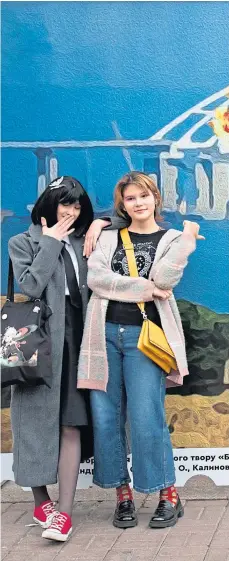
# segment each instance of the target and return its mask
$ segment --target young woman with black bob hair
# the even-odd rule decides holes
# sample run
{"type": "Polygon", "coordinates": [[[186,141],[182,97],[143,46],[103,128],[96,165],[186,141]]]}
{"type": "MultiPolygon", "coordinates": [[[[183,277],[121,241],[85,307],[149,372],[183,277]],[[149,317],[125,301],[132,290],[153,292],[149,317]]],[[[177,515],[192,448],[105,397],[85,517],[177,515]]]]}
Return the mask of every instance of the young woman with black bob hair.
{"type": "MultiPolygon", "coordinates": [[[[31,214],[31,218],[34,225],[41,225],[42,217],[46,217],[47,225],[50,228],[56,224],[57,218],[58,205],[62,205],[68,207],[71,205],[75,205],[80,207],[80,212],[77,218],[77,224],[74,224],[75,234],[78,237],[85,235],[94,218],[93,208],[89,197],[79,181],[70,176],[62,176],[49,184],[49,185],[41,195],[35,204],[31,214]]],[[[62,208],[64,216],[66,213],[62,208]]]]}
{"type": "MultiPolygon", "coordinates": [[[[79,181],[70,176],[63,176],[51,182],[36,202],[31,215],[32,223],[27,231],[11,238],[9,242],[9,252],[12,260],[15,277],[22,292],[30,298],[43,298],[53,311],[49,320],[52,348],[52,370],[53,375],[51,389],[44,385],[31,388],[13,387],[11,406],[14,463],[13,467],[16,484],[32,488],[35,502],[34,519],[44,529],[42,537],[59,541],[66,541],[72,532],[71,514],[79,470],[80,461],[93,456],[93,442],[88,394],[88,390],[76,390],[78,359],[83,330],[83,326],[89,295],[87,285],[87,261],[84,257],[84,253],[88,256],[103,226],[109,226],[109,221],[101,219],[92,224],[93,218],[93,211],[90,199],[79,181]],[[51,500],[46,486],[57,482],[57,472],[59,483],[59,500],[58,509],[51,500]],[[85,251],[84,250],[85,235],[91,224],[85,251]]],[[[118,217],[114,221],[117,228],[118,217]]]]}

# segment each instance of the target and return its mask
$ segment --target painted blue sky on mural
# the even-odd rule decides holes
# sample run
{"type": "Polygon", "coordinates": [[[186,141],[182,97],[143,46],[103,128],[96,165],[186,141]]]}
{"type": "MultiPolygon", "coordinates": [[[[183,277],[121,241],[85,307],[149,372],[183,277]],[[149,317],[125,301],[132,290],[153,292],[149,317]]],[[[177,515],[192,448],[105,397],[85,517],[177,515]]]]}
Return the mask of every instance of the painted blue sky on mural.
{"type": "Polygon", "coordinates": [[[2,2],[2,37],[3,49],[2,72],[3,98],[3,136],[5,140],[106,139],[114,137],[111,122],[117,120],[122,136],[126,138],[147,138],[189,107],[227,85],[228,27],[229,8],[228,3],[206,2],[152,2],[148,3],[110,2],[67,2],[2,2]],[[219,56],[219,34],[220,38],[220,61],[219,56]]]}
{"type": "MultiPolygon", "coordinates": [[[[148,139],[184,112],[228,86],[228,31],[229,3],[223,2],[2,2],[2,140],[6,142],[75,141],[106,141],[116,139],[148,139]]],[[[189,149],[182,161],[168,157],[169,143],[184,134],[194,126],[199,117],[192,112],[188,117],[164,137],[169,142],[157,147],[117,148],[106,147],[71,149],[56,148],[51,154],[24,148],[4,148],[2,161],[3,209],[14,216],[5,217],[3,224],[3,290],[5,290],[6,246],[8,237],[26,228],[29,221],[29,210],[43,186],[42,181],[57,169],[59,175],[71,173],[80,179],[87,189],[97,213],[111,208],[113,187],[119,177],[132,167],[157,175],[159,185],[167,202],[165,217],[170,225],[181,228],[183,216],[196,214],[195,219],[200,220],[207,239],[191,259],[191,266],[178,290],[178,296],[201,303],[220,312],[227,312],[228,273],[221,249],[227,247],[228,226],[226,200],[227,195],[226,156],[220,158],[216,146],[204,151],[204,159],[199,149],[189,149]],[[222,178],[222,191],[216,196],[217,175],[222,178]],[[212,279],[217,277],[220,288],[216,293],[212,289],[212,279]],[[208,277],[203,280],[203,264],[208,277]],[[208,190],[208,208],[204,207],[208,190]],[[204,194],[200,196],[199,184],[204,194]]],[[[194,140],[205,141],[213,136],[210,127],[206,124],[196,131],[194,140]]]]}

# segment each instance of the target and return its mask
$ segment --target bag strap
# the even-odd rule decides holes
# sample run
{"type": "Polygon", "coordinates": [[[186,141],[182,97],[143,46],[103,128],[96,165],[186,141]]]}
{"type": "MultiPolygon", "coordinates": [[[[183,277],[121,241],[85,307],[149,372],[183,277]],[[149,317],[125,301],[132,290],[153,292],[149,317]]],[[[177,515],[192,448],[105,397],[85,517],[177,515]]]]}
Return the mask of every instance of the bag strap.
{"type": "Polygon", "coordinates": [[[7,300],[14,302],[14,275],[13,270],[12,261],[9,257],[8,273],[8,277],[7,292],[7,300]]]}
{"type": "MultiPolygon", "coordinates": [[[[128,228],[123,228],[125,229],[120,230],[120,234],[126,254],[128,264],[129,272],[131,277],[139,277],[136,261],[134,251],[134,247],[129,235],[128,228]]],[[[144,319],[147,319],[145,312],[145,304],[142,302],[138,303],[137,302],[138,308],[139,307],[144,319]]]]}

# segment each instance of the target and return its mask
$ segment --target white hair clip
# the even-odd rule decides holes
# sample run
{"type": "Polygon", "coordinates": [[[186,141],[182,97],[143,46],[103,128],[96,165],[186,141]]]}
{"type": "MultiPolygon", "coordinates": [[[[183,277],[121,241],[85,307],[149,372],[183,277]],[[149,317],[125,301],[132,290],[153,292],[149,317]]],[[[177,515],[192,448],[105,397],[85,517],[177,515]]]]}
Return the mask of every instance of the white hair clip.
{"type": "Polygon", "coordinates": [[[60,187],[62,182],[64,178],[64,176],[61,176],[60,178],[56,180],[49,184],[50,188],[51,186],[50,190],[56,189],[60,187]]]}

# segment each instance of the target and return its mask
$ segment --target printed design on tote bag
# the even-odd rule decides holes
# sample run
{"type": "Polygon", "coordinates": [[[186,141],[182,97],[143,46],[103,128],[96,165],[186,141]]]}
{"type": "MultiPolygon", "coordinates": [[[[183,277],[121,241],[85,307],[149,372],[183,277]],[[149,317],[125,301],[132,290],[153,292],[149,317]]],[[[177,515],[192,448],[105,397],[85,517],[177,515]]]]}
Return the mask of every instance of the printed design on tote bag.
{"type": "Polygon", "coordinates": [[[0,365],[5,367],[28,366],[37,366],[38,350],[37,350],[30,356],[28,347],[28,338],[32,333],[36,331],[38,326],[34,324],[17,329],[9,326],[5,330],[4,334],[1,336],[0,359],[0,365]],[[21,347],[22,345],[27,345],[22,351],[21,347]]]}

